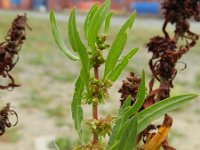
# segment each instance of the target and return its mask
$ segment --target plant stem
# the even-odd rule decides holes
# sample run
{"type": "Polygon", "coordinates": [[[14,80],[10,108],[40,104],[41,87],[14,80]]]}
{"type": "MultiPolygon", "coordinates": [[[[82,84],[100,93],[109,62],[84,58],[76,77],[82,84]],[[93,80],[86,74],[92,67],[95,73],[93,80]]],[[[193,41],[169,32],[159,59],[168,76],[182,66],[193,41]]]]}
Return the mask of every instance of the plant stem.
{"type": "MultiPolygon", "coordinates": [[[[98,119],[98,104],[97,103],[93,103],[92,106],[93,119],[99,120],[98,119]]],[[[99,79],[99,73],[98,66],[96,66],[94,67],[94,71],[95,79],[99,80],[97,79],[99,79]]],[[[98,142],[98,135],[94,133],[93,134],[93,144],[97,144],[98,142]]]]}

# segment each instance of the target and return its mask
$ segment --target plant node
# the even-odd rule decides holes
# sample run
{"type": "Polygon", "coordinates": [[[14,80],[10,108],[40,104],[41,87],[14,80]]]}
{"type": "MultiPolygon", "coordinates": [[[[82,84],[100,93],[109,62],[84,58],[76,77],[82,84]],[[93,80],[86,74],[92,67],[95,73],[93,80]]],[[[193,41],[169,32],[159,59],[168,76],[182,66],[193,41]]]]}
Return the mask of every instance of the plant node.
{"type": "Polygon", "coordinates": [[[112,86],[112,83],[108,80],[98,79],[100,80],[93,78],[95,77],[91,77],[89,83],[89,93],[85,93],[85,102],[83,103],[91,104],[91,103],[95,104],[104,103],[104,99],[109,97],[108,90],[108,88],[112,86]]]}
{"type": "Polygon", "coordinates": [[[103,35],[97,36],[96,45],[97,43],[97,48],[102,51],[103,50],[110,47],[110,46],[107,42],[106,44],[106,39],[107,39],[106,35],[102,34],[103,35]]]}
{"type": "Polygon", "coordinates": [[[100,67],[100,65],[105,63],[105,60],[102,54],[102,51],[98,49],[99,50],[97,50],[92,53],[89,54],[91,54],[90,61],[90,65],[93,67],[100,67]]]}
{"type": "Polygon", "coordinates": [[[96,135],[101,136],[105,137],[106,135],[110,135],[112,130],[113,121],[113,117],[110,115],[109,115],[105,118],[100,118],[99,120],[93,119],[87,120],[86,123],[89,127],[92,132],[93,133],[98,134],[96,135]]]}

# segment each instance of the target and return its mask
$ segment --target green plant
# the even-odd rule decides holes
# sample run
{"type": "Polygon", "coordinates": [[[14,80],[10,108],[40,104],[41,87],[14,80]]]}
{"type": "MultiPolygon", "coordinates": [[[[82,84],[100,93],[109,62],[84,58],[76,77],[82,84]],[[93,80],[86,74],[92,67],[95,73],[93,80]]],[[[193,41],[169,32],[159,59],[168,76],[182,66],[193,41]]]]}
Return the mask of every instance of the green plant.
{"type": "MultiPolygon", "coordinates": [[[[85,41],[87,41],[87,46],[80,37],[76,23],[75,9],[71,10],[68,22],[68,37],[74,53],[67,49],[63,41],[57,28],[56,20],[53,11],[50,14],[50,19],[53,36],[59,49],[65,54],[65,56],[73,61],[79,61],[81,64],[80,74],[75,84],[74,94],[71,106],[72,115],[75,127],[79,135],[80,139],[79,145],[73,147],[75,149],[93,149],[126,150],[130,150],[139,146],[137,144],[137,138],[144,129],[154,120],[162,116],[166,113],[179,107],[198,95],[192,94],[186,94],[168,98],[152,105],[145,109],[141,110],[146,98],[145,73],[143,72],[141,78],[133,105],[131,105],[132,100],[132,96],[127,96],[117,115],[115,116],[108,116],[104,118],[99,118],[98,110],[98,106],[105,103],[108,96],[108,89],[118,78],[130,60],[138,50],[138,48],[134,48],[124,56],[121,56],[126,43],[128,31],[132,28],[136,13],[133,12],[118,32],[112,44],[107,43],[107,39],[112,13],[109,12],[110,0],[106,0],[100,7],[96,4],[91,8],[86,17],[84,24],[84,29],[85,41]],[[82,106],[84,104],[92,105],[92,118],[85,120],[93,135],[93,139],[91,143],[84,143],[83,132],[81,126],[83,119],[83,111],[82,106]],[[107,134],[109,137],[109,141],[107,144],[103,139],[107,134]],[[103,72],[99,72],[99,67],[104,68],[103,72]],[[110,50],[105,58],[106,50],[110,50]]],[[[171,125],[164,121],[163,129],[169,129],[171,125]]],[[[170,116],[165,115],[166,120],[170,120],[170,116]]]]}

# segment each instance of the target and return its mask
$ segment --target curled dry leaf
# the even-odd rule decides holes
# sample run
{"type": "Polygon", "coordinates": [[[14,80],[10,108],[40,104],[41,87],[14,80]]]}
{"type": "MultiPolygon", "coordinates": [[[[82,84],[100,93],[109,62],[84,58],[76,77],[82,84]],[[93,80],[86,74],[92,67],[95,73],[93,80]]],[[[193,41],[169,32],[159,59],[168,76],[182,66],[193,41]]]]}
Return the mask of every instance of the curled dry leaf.
{"type": "MultiPolygon", "coordinates": [[[[19,57],[19,52],[25,39],[26,39],[26,34],[25,30],[27,26],[30,29],[26,22],[27,20],[25,13],[24,15],[19,15],[13,20],[12,25],[5,38],[5,41],[1,43],[0,44],[0,76],[9,80],[9,83],[6,85],[0,84],[0,90],[8,89],[11,90],[15,87],[19,86],[20,85],[16,84],[14,79],[10,72],[14,67],[18,61],[19,57]]],[[[2,108],[2,110],[0,110],[0,135],[2,135],[5,133],[5,129],[7,128],[11,128],[12,124],[9,119],[10,114],[15,116],[17,120],[16,119],[16,123],[13,124],[14,127],[18,122],[18,116],[16,112],[14,110],[10,109],[10,103],[7,103],[5,107],[2,108]]]]}
{"type": "Polygon", "coordinates": [[[10,128],[12,125],[9,120],[9,116],[12,115],[14,115],[15,116],[17,120],[16,121],[13,125],[14,127],[18,122],[18,116],[16,112],[14,110],[10,109],[11,105],[10,107],[10,103],[7,103],[5,107],[4,106],[0,112],[0,136],[4,134],[5,133],[5,129],[8,128],[10,128]]]}
{"type": "Polygon", "coordinates": [[[14,79],[10,72],[16,64],[18,62],[19,56],[18,54],[20,50],[24,40],[27,38],[25,37],[26,33],[25,30],[27,26],[30,29],[26,22],[27,20],[26,15],[18,15],[14,20],[12,23],[11,29],[8,32],[4,42],[0,43],[0,76],[1,76],[10,80],[10,81],[11,82],[6,85],[4,85],[0,84],[0,89],[12,89],[20,85],[16,84],[14,79]]]}

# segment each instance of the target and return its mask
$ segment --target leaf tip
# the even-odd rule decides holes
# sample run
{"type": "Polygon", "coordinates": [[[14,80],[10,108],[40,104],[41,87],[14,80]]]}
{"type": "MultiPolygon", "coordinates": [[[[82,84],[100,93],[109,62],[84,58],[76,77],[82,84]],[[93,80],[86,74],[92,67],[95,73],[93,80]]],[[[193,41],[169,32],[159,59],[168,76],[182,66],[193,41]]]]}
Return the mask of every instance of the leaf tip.
{"type": "Polygon", "coordinates": [[[50,12],[50,22],[54,21],[55,19],[54,11],[52,9],[50,12]]]}

